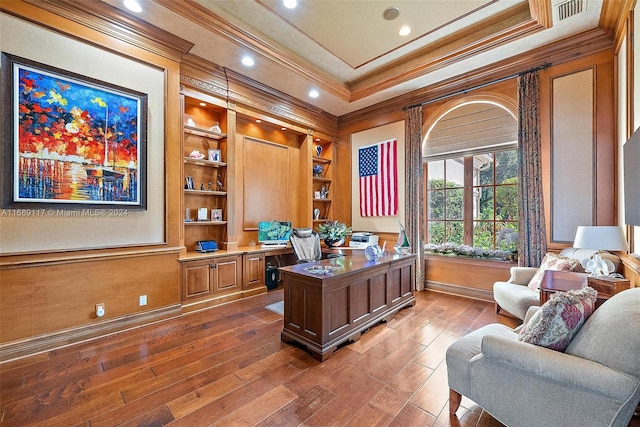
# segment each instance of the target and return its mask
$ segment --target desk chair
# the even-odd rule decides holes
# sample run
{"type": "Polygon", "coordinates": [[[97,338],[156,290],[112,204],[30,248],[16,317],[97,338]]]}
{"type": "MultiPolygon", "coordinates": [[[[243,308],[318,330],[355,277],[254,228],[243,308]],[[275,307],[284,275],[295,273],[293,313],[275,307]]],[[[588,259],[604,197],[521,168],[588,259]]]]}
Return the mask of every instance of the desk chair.
{"type": "Polygon", "coordinates": [[[310,228],[294,228],[290,236],[290,242],[297,259],[297,263],[304,263],[317,261],[323,258],[338,258],[344,256],[341,254],[328,254],[327,256],[323,256],[319,234],[310,228]]]}
{"type": "Polygon", "coordinates": [[[321,259],[322,255],[320,243],[320,238],[318,234],[310,228],[294,228],[290,236],[290,242],[297,259],[297,263],[303,263],[317,261],[321,259]]]}

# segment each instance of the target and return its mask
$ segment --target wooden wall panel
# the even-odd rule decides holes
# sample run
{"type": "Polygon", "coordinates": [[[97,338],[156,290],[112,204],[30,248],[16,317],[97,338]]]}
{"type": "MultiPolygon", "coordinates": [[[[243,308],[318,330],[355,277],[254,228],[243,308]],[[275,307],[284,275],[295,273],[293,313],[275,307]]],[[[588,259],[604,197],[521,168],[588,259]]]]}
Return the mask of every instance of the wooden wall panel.
{"type": "Polygon", "coordinates": [[[107,257],[73,261],[43,262],[28,266],[4,266],[0,272],[0,347],[13,341],[24,340],[74,328],[83,327],[91,329],[92,325],[180,303],[180,272],[175,251],[166,253],[133,255],[122,257],[107,257]],[[95,306],[104,302],[106,314],[101,318],[95,317],[95,306]],[[148,304],[142,307],[138,305],[140,295],[147,295],[148,304]]]}
{"type": "Polygon", "coordinates": [[[290,193],[288,172],[290,163],[287,147],[273,143],[246,137],[244,141],[244,156],[243,160],[244,190],[243,210],[244,214],[243,224],[245,229],[255,229],[259,221],[278,220],[288,220],[286,197],[290,193]]]}

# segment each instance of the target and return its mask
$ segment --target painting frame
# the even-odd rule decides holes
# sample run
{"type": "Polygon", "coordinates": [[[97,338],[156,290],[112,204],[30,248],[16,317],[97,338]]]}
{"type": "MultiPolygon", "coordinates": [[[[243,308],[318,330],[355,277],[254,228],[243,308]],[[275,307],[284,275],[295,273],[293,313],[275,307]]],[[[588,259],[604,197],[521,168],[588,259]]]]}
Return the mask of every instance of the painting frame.
{"type": "Polygon", "coordinates": [[[124,209],[147,210],[147,134],[148,94],[144,93],[4,52],[1,57],[2,69],[1,82],[4,95],[1,107],[2,134],[1,168],[11,173],[3,179],[0,188],[2,209],[124,209]]]}

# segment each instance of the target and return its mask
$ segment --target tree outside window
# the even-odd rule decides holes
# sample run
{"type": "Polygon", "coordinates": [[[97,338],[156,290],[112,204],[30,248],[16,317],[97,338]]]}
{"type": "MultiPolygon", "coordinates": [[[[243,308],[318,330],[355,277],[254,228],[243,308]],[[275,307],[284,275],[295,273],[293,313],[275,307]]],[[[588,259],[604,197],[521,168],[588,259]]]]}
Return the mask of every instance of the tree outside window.
{"type": "Polygon", "coordinates": [[[517,151],[513,149],[503,151],[491,152],[427,161],[427,243],[437,245],[445,243],[470,246],[483,249],[495,249],[516,252],[518,243],[517,151]]]}

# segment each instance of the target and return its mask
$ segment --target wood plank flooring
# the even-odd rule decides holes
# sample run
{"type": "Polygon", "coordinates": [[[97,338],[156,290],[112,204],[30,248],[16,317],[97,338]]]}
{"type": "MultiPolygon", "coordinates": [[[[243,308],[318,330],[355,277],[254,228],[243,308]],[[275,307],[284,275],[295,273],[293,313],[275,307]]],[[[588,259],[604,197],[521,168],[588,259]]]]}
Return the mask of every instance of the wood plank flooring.
{"type": "Polygon", "coordinates": [[[282,299],[283,291],[278,289],[265,294],[81,344],[0,364],[0,384],[1,426],[238,426],[469,426],[500,427],[499,423],[465,397],[456,419],[448,416],[448,389],[444,356],[446,348],[458,337],[489,323],[500,322],[515,327],[515,319],[495,314],[493,304],[432,292],[418,292],[416,306],[402,310],[390,322],[373,327],[357,342],[342,347],[327,361],[321,364],[302,349],[281,342],[282,317],[264,307],[282,299]]]}

